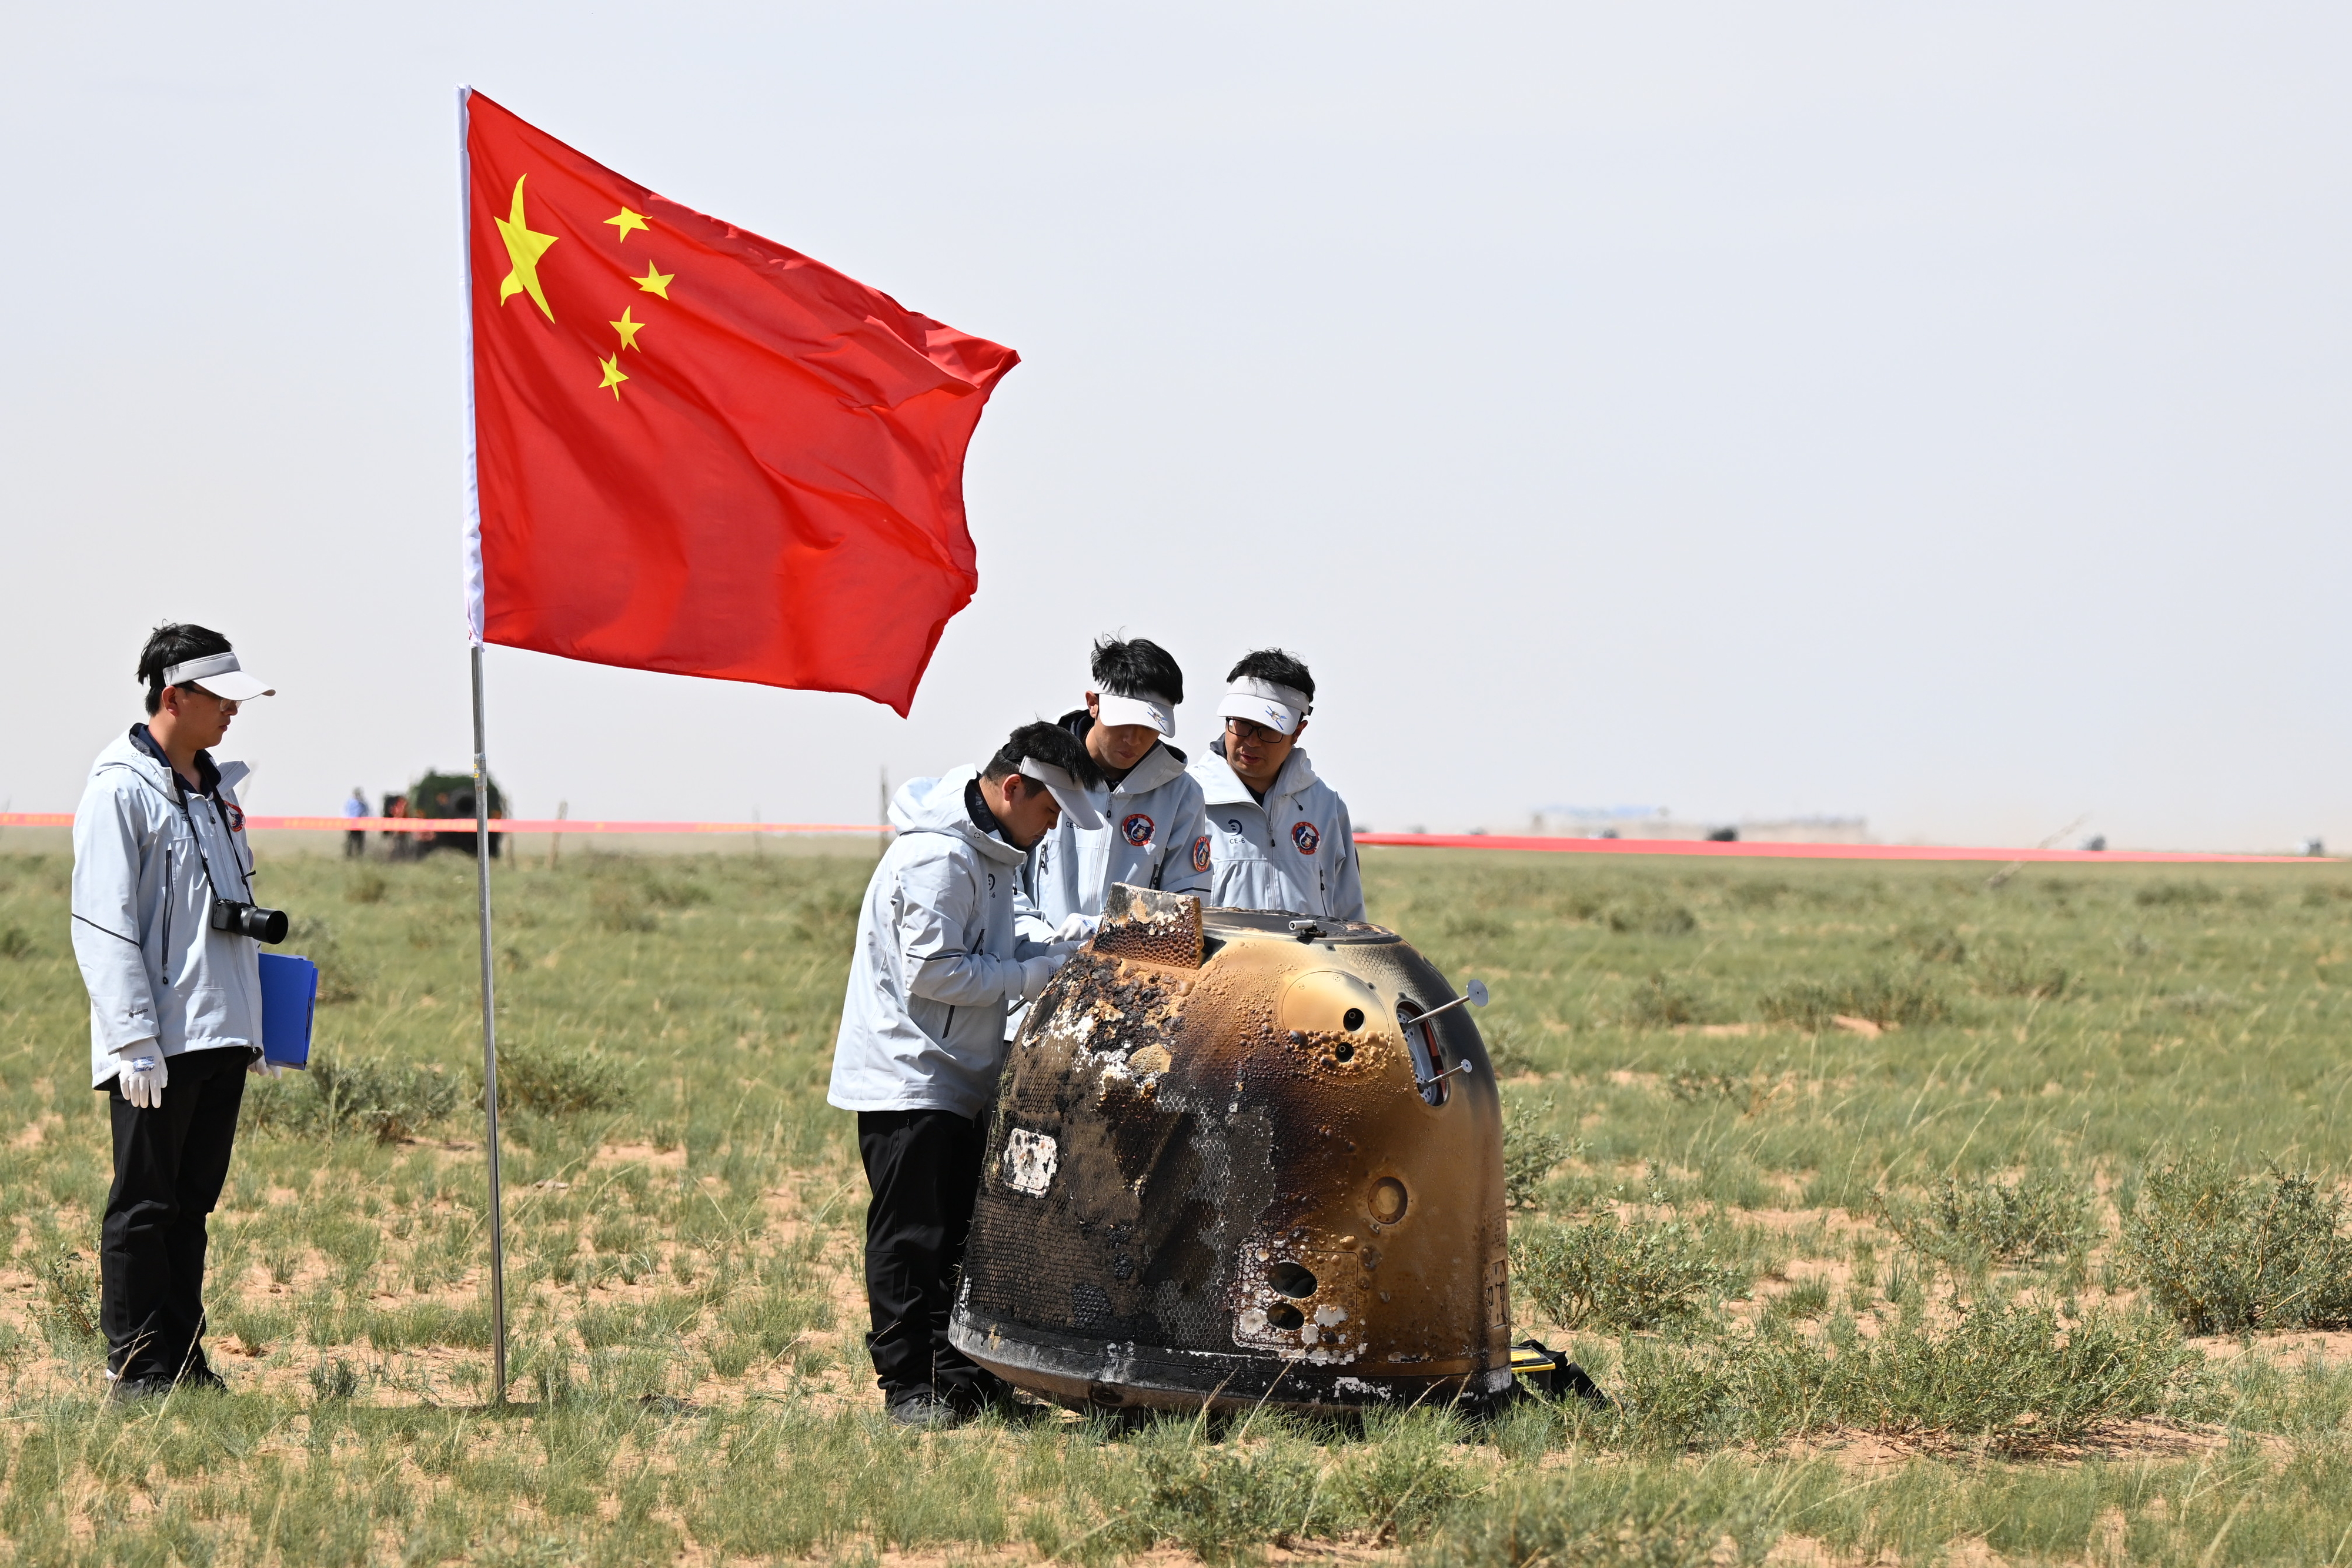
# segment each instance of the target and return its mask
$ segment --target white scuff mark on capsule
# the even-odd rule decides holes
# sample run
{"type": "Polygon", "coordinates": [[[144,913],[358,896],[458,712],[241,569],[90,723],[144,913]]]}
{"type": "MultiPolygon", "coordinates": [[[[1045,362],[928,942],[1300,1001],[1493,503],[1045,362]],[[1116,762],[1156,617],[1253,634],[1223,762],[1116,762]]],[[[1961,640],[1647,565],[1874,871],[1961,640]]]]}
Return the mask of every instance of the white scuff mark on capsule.
{"type": "Polygon", "coordinates": [[[1058,1166],[1058,1145],[1052,1135],[1015,1127],[1009,1133],[1001,1167],[1006,1183],[1013,1191],[1040,1197],[1048,1190],[1058,1166]]]}
{"type": "Polygon", "coordinates": [[[1394,1393],[1388,1385],[1346,1375],[1334,1378],[1333,1386],[1336,1392],[1355,1394],[1385,1401],[1391,1399],[1394,1393]]]}
{"type": "Polygon", "coordinates": [[[1335,1305],[1326,1305],[1318,1308],[1314,1318],[1318,1324],[1328,1327],[1345,1322],[1348,1316],[1347,1311],[1342,1307],[1335,1305]]]}

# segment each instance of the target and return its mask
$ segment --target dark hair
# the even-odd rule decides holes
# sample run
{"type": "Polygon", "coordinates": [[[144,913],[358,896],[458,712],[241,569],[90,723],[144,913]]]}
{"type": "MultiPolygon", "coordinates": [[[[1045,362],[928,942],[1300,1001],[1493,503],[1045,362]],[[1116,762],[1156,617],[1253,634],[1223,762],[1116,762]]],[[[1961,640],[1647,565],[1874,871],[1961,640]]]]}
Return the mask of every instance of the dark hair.
{"type": "Polygon", "coordinates": [[[1311,703],[1315,693],[1315,683],[1305,664],[1294,655],[1279,648],[1256,650],[1247,654],[1234,666],[1227,677],[1228,682],[1246,678],[1260,680],[1293,688],[1303,694],[1311,703]]]}
{"type": "Polygon", "coordinates": [[[1162,647],[1146,639],[1120,640],[1105,636],[1095,643],[1089,670],[1099,692],[1131,697],[1148,693],[1166,698],[1170,703],[1180,704],[1183,701],[1183,675],[1175,660],[1162,647]]]}
{"type": "Polygon", "coordinates": [[[152,632],[140,655],[135,677],[146,685],[145,710],[151,716],[159,711],[164,685],[163,673],[167,668],[190,661],[232,651],[231,643],[223,634],[193,623],[161,623],[152,632]]]}
{"type": "Polygon", "coordinates": [[[1059,767],[1089,789],[1102,788],[1105,781],[1098,768],[1079,737],[1057,725],[1040,720],[1017,727],[984,768],[982,777],[993,783],[1017,772],[1024,757],[1059,767]]]}

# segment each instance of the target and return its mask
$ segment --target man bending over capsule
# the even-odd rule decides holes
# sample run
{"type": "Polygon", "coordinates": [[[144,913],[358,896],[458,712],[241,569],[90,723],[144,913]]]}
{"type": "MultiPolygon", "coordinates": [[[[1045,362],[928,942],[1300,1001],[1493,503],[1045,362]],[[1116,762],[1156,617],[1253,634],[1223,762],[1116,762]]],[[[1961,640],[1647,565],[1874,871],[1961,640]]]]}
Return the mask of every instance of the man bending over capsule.
{"type": "Polygon", "coordinates": [[[1003,1394],[1003,1385],[948,1342],[951,1295],[982,1176],[983,1122],[1004,1057],[1007,1011],[1037,997],[1076,945],[1038,943],[1015,931],[1015,891],[1031,851],[1066,814],[1083,829],[1102,825],[1090,796],[1102,780],[1083,743],[1067,730],[1042,721],[1019,727],[982,769],[965,765],[937,779],[912,779],[897,793],[888,814],[898,835],[876,868],[866,892],[834,1061],[828,1103],[857,1113],[859,1153],[871,1189],[865,1261],[872,1327],[866,1341],[889,1416],[903,1426],[951,1426],[1003,1394]]]}

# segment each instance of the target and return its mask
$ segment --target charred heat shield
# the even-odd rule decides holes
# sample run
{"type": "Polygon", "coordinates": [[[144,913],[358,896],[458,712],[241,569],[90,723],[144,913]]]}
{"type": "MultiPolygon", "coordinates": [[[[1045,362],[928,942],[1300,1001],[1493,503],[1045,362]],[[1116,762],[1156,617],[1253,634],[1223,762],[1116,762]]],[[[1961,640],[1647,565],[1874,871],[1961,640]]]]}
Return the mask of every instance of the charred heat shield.
{"type": "Polygon", "coordinates": [[[1018,1385],[1075,1406],[1320,1407],[1493,1401],[1512,1384],[1499,1106],[1483,1044],[1465,1008],[1429,1014],[1454,995],[1437,970],[1391,932],[1367,925],[1201,907],[1195,898],[1116,888],[1101,930],[1031,1008],[1000,1086],[951,1336],[963,1351],[1018,1385]]]}

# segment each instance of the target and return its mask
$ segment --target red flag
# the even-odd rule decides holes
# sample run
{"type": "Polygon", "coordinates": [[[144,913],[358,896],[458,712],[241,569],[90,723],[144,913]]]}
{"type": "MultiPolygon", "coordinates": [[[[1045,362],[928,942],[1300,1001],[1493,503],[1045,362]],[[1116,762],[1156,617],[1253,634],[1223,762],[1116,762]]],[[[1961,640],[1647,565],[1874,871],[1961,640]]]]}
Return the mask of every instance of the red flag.
{"type": "Polygon", "coordinates": [[[1018,361],[1011,350],[956,331],[798,253],[656,195],[468,90],[464,106],[475,513],[468,534],[469,611],[476,639],[596,663],[869,696],[905,714],[947,621],[971,600],[978,577],[961,492],[964,453],[992,388],[1018,361]]]}

